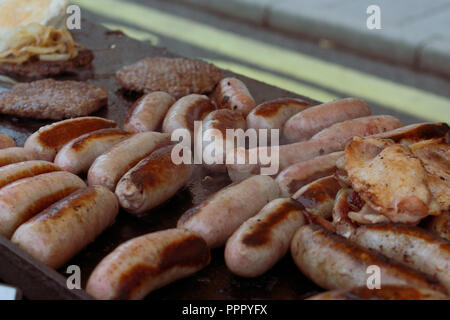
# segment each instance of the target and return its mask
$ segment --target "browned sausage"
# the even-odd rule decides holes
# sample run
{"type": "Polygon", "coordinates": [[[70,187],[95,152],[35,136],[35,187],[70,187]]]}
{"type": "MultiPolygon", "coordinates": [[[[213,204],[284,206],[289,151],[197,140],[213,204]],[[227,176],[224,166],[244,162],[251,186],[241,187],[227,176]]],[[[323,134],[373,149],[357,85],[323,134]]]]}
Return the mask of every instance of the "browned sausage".
{"type": "Polygon", "coordinates": [[[242,113],[245,118],[251,110],[255,108],[255,102],[252,96],[243,82],[238,79],[228,77],[230,78],[225,78],[220,81],[212,95],[213,100],[219,108],[225,108],[238,111],[242,113]]]}
{"type": "Polygon", "coordinates": [[[50,162],[39,160],[31,160],[29,161],[20,162],[1,167],[0,168],[0,188],[20,179],[31,177],[41,174],[56,171],[61,171],[62,169],[50,162]]]}
{"type": "Polygon", "coordinates": [[[83,248],[90,243],[113,222],[118,213],[119,207],[115,195],[107,189],[101,186],[95,186],[78,190],[69,196],[59,201],[23,224],[15,232],[11,241],[29,253],[38,260],[55,269],[61,267],[83,248]]]}
{"type": "Polygon", "coordinates": [[[30,136],[28,138],[25,142],[24,148],[29,151],[35,154],[36,158],[42,160],[53,161],[56,154],[65,144],[78,137],[84,134],[101,129],[118,127],[114,121],[97,117],[80,117],[56,122],[42,127],[30,136]]]}
{"type": "Polygon", "coordinates": [[[305,225],[298,230],[291,243],[291,253],[296,264],[303,273],[318,285],[326,289],[349,289],[359,286],[366,286],[369,275],[367,273],[368,267],[374,265],[380,268],[381,286],[388,285],[407,285],[445,292],[445,288],[434,280],[417,271],[396,263],[388,261],[386,257],[375,251],[364,248],[353,242],[315,225],[305,225]]]}
{"type": "Polygon", "coordinates": [[[188,230],[178,229],[170,229],[152,233],[132,239],[122,244],[102,260],[92,273],[88,281],[86,291],[97,299],[109,300],[113,299],[132,300],[142,299],[150,292],[179,279],[193,274],[208,265],[210,261],[210,251],[204,240],[188,230]]]}

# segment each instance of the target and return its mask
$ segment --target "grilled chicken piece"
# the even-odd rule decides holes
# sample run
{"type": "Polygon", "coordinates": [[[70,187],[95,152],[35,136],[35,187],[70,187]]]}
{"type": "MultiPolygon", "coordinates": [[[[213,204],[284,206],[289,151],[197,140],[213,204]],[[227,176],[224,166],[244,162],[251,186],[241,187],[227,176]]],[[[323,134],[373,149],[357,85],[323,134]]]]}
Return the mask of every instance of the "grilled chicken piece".
{"type": "Polygon", "coordinates": [[[222,77],[221,71],[213,65],[197,60],[181,58],[145,58],[131,65],[123,67],[116,74],[116,78],[122,87],[128,90],[147,93],[155,91],[163,91],[168,93],[177,99],[189,94],[196,93],[202,94],[211,92],[222,77]]]}
{"type": "Polygon", "coordinates": [[[45,79],[27,83],[21,83],[16,85],[10,90],[0,93],[0,113],[24,117],[29,117],[39,119],[49,119],[58,120],[88,115],[96,111],[106,104],[108,99],[107,92],[103,89],[83,82],[71,81],[56,81],[52,79],[45,79]]]}
{"type": "Polygon", "coordinates": [[[450,143],[444,138],[440,139],[431,139],[416,143],[410,146],[410,148],[414,155],[420,159],[427,173],[428,178],[427,181],[431,192],[439,204],[441,211],[450,211],[450,143]]]}
{"type": "Polygon", "coordinates": [[[23,77],[28,80],[44,78],[45,77],[52,76],[68,72],[73,72],[80,68],[90,66],[94,56],[92,51],[88,49],[82,49],[75,58],[64,61],[42,61],[37,58],[21,64],[13,63],[0,63],[0,74],[4,74],[14,78],[19,77],[23,77]]]}
{"type": "Polygon", "coordinates": [[[449,133],[449,125],[443,122],[428,122],[424,123],[414,124],[395,129],[390,131],[377,134],[373,135],[372,138],[377,138],[390,139],[397,143],[408,145],[424,140],[432,139],[437,138],[447,137],[449,133]]]}
{"type": "Polygon", "coordinates": [[[429,215],[438,215],[440,211],[439,204],[434,198],[428,186],[428,178],[427,173],[420,160],[414,156],[407,146],[396,144],[388,140],[369,138],[364,139],[356,137],[345,148],[346,160],[345,166],[353,188],[366,203],[376,211],[388,217],[390,221],[414,224],[419,222],[423,218],[429,215]]]}

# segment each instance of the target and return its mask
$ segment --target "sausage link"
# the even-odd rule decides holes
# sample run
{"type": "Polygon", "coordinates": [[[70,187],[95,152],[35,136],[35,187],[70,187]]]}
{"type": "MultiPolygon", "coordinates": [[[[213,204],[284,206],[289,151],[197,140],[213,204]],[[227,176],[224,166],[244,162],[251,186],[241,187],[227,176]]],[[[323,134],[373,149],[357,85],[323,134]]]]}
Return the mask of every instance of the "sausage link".
{"type": "Polygon", "coordinates": [[[285,255],[289,248],[290,242],[296,230],[305,223],[303,212],[304,208],[301,204],[291,199],[285,198],[273,200],[263,207],[259,213],[242,224],[227,241],[225,249],[225,261],[228,268],[234,273],[240,276],[247,277],[256,277],[266,272],[279,260],[285,255]]]}
{"type": "Polygon", "coordinates": [[[61,172],[53,172],[42,174],[36,176],[18,180],[0,189],[0,234],[10,238],[15,230],[23,223],[54,203],[81,188],[86,186],[84,182],[77,176],[67,172],[59,171],[61,172]]]}
{"type": "Polygon", "coordinates": [[[209,113],[217,109],[216,108],[210,99],[206,95],[192,94],[181,98],[172,105],[165,116],[162,126],[162,132],[171,134],[177,129],[188,129],[192,135],[194,132],[194,121],[200,121],[209,113]]]}
{"type": "Polygon", "coordinates": [[[10,148],[11,147],[15,147],[17,146],[15,140],[7,134],[4,133],[0,133],[0,149],[10,148]]]}
{"type": "Polygon", "coordinates": [[[290,142],[296,142],[308,140],[315,134],[331,125],[344,121],[362,117],[369,116],[371,113],[369,106],[361,100],[353,98],[347,98],[326,103],[309,108],[293,116],[289,119],[286,122],[283,129],[283,135],[285,139],[290,142]]]}
{"type": "Polygon", "coordinates": [[[35,154],[36,158],[42,160],[53,161],[56,154],[65,144],[78,137],[84,134],[94,131],[107,128],[114,128],[118,126],[114,121],[98,117],[80,117],[78,118],[69,119],[57,122],[44,126],[27,138],[24,145],[25,149],[35,154]]]}
{"type": "Polygon", "coordinates": [[[115,221],[119,208],[117,199],[111,191],[101,186],[94,186],[78,190],[67,197],[57,202],[20,226],[13,235],[11,241],[51,268],[57,269],[66,263],[115,221]]]}
{"type": "Polygon", "coordinates": [[[150,131],[156,131],[159,127],[164,119],[165,116],[170,107],[175,103],[175,99],[167,93],[160,91],[147,94],[142,97],[135,102],[129,111],[124,123],[124,129],[128,132],[134,133],[150,131]]]}
{"type": "Polygon", "coordinates": [[[210,251],[204,240],[187,230],[177,229],[170,229],[152,233],[132,239],[122,244],[102,260],[92,273],[88,281],[86,291],[97,299],[108,300],[112,299],[133,300],[143,299],[147,294],[172,282],[191,275],[208,265],[210,261],[210,251]]]}
{"type": "Polygon", "coordinates": [[[336,196],[341,188],[341,186],[334,176],[328,176],[319,179],[308,184],[299,189],[291,198],[302,204],[308,212],[317,216],[327,219],[331,217],[336,196]]]}
{"type": "Polygon", "coordinates": [[[56,165],[50,162],[39,160],[32,160],[28,161],[25,161],[12,164],[2,167],[0,167],[0,188],[20,179],[31,177],[41,174],[46,173],[57,171],[61,171],[62,169],[56,165]]]}
{"type": "Polygon", "coordinates": [[[35,159],[34,154],[25,149],[20,147],[9,147],[11,148],[0,149],[0,167],[1,167],[15,163],[32,160],[35,159]]]}
{"type": "Polygon", "coordinates": [[[261,129],[282,129],[285,123],[289,118],[313,105],[301,99],[289,98],[281,98],[269,101],[268,101],[259,105],[249,113],[246,119],[248,128],[261,129]]]}
{"type": "Polygon", "coordinates": [[[450,242],[438,237],[432,235],[419,227],[397,224],[383,223],[385,224],[368,225],[360,226],[350,238],[352,240],[364,247],[376,250],[391,259],[427,274],[439,280],[447,289],[447,293],[450,293],[450,242]]]}
{"type": "Polygon", "coordinates": [[[193,165],[182,163],[178,165],[172,161],[172,153],[173,145],[158,149],[142,160],[134,167],[127,172],[120,180],[117,185],[115,192],[119,200],[121,206],[126,210],[131,213],[139,215],[161,204],[169,199],[189,181],[193,171],[193,165]]]}
{"type": "Polygon", "coordinates": [[[230,185],[211,196],[211,197],[198,205],[185,212],[178,221],[177,227],[190,230],[198,234],[204,238],[210,247],[219,247],[225,244],[227,240],[240,225],[248,219],[256,214],[270,201],[278,197],[279,193],[279,188],[275,181],[268,176],[254,176],[230,185]]]}
{"type": "Polygon", "coordinates": [[[296,264],[303,273],[318,285],[326,289],[349,289],[359,286],[366,286],[369,275],[367,273],[368,267],[375,265],[380,269],[381,287],[388,285],[407,285],[445,292],[445,288],[433,279],[415,270],[388,260],[386,257],[375,251],[364,248],[353,242],[315,225],[305,225],[298,230],[291,243],[291,253],[296,264]]]}
{"type": "Polygon", "coordinates": [[[114,192],[117,183],[124,174],[141,160],[158,148],[169,143],[169,135],[156,132],[145,132],[136,134],[125,140],[120,142],[98,157],[93,163],[89,169],[88,174],[88,185],[102,185],[114,192]]]}
{"type": "Polygon", "coordinates": [[[238,79],[229,77],[230,78],[225,78],[220,81],[212,95],[212,98],[216,104],[220,108],[224,108],[238,111],[242,113],[245,118],[251,110],[255,108],[255,102],[252,96],[247,88],[243,82],[238,79]]]}
{"type": "Polygon", "coordinates": [[[291,165],[286,168],[278,174],[276,180],[280,187],[281,195],[288,197],[297,192],[302,187],[320,178],[334,174],[337,170],[336,165],[336,160],[345,154],[343,152],[334,152],[329,154],[317,157],[291,165]]]}

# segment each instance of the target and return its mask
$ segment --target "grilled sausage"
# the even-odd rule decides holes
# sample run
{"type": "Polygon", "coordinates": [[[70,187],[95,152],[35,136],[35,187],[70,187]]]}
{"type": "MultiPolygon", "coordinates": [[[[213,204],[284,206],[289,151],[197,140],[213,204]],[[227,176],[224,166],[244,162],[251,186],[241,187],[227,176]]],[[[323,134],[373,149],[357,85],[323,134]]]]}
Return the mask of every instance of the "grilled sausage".
{"type": "Polygon", "coordinates": [[[173,146],[167,146],[155,151],[141,161],[121,178],[117,185],[115,192],[119,200],[121,206],[128,212],[139,215],[161,204],[170,198],[187,183],[191,176],[193,171],[193,165],[182,163],[178,165],[171,160],[173,146]]]}
{"type": "Polygon", "coordinates": [[[28,161],[20,162],[1,167],[0,168],[0,188],[20,179],[31,177],[41,174],[46,173],[57,171],[61,171],[62,169],[50,162],[39,160],[32,160],[28,161]]]}
{"type": "Polygon", "coordinates": [[[59,200],[79,189],[85,187],[85,183],[77,176],[70,173],[61,171],[62,172],[53,172],[42,174],[36,176],[18,180],[0,189],[0,233],[6,237],[10,238],[18,226],[49,206],[59,200]]]}
{"type": "Polygon", "coordinates": [[[391,259],[427,274],[439,280],[447,289],[447,293],[450,293],[450,242],[438,237],[434,236],[422,229],[414,226],[409,226],[401,224],[392,224],[387,223],[383,224],[369,225],[360,226],[349,238],[364,247],[376,250],[391,259]]]}
{"type": "Polygon", "coordinates": [[[341,289],[324,292],[308,298],[307,300],[446,300],[450,299],[448,296],[439,292],[427,289],[407,286],[393,285],[386,285],[378,289],[370,289],[365,286],[348,289],[341,289]]]}
{"type": "Polygon", "coordinates": [[[430,122],[426,123],[414,124],[406,126],[389,131],[373,135],[374,138],[390,139],[397,143],[401,143],[407,145],[426,140],[438,138],[442,138],[448,136],[450,129],[448,123],[438,122],[430,122]]]}
{"type": "Polygon", "coordinates": [[[19,162],[33,160],[34,158],[34,154],[25,149],[20,147],[9,147],[11,148],[0,149],[0,167],[8,165],[19,162]]]}
{"type": "Polygon", "coordinates": [[[319,179],[308,184],[299,189],[291,198],[302,204],[308,212],[326,219],[331,217],[336,196],[341,187],[338,181],[332,176],[328,176],[319,179]]]}
{"type": "Polygon", "coordinates": [[[102,260],[92,273],[87,284],[87,292],[97,299],[109,300],[114,299],[122,299],[135,300],[142,299],[150,292],[177,280],[191,275],[208,265],[210,261],[210,251],[204,240],[188,230],[178,229],[169,229],[163,231],[155,232],[132,239],[122,244],[102,260]]]}
{"type": "Polygon", "coordinates": [[[192,94],[180,99],[172,105],[165,116],[162,126],[162,132],[171,134],[177,129],[188,129],[192,135],[194,132],[194,121],[200,121],[209,113],[215,110],[216,108],[210,99],[206,95],[192,94]]]}
{"type": "Polygon", "coordinates": [[[352,98],[347,98],[326,103],[309,108],[293,116],[289,119],[286,122],[283,129],[283,135],[285,139],[290,142],[296,142],[308,140],[315,134],[333,124],[352,119],[368,116],[371,114],[369,106],[364,102],[358,99],[352,98]]]}
{"type": "Polygon", "coordinates": [[[102,185],[114,192],[117,183],[122,176],[142,159],[158,148],[169,143],[169,137],[167,134],[163,134],[156,132],[146,132],[136,134],[125,140],[115,145],[95,160],[88,171],[88,185],[102,185]]]}
{"type": "Polygon", "coordinates": [[[169,108],[175,103],[175,99],[170,95],[161,91],[157,91],[145,95],[135,102],[129,111],[124,124],[124,129],[128,132],[134,133],[150,131],[156,131],[161,124],[169,108]]]}
{"type": "Polygon", "coordinates": [[[3,149],[12,147],[16,147],[16,143],[14,139],[8,135],[4,133],[0,133],[0,149],[3,149]]]}
{"type": "Polygon", "coordinates": [[[329,154],[317,157],[301,162],[289,166],[279,173],[276,180],[280,187],[281,195],[286,197],[290,196],[300,189],[303,186],[323,177],[334,174],[336,170],[336,160],[345,154],[342,152],[334,152],[329,154]]]}
{"type": "Polygon", "coordinates": [[[185,212],[178,221],[177,227],[191,230],[204,238],[210,247],[218,247],[222,246],[238,227],[245,221],[256,214],[270,201],[278,197],[279,193],[279,188],[275,181],[268,176],[254,176],[230,185],[211,196],[211,197],[198,205],[185,212]]]}
{"type": "Polygon", "coordinates": [[[235,137],[227,135],[227,129],[240,129],[245,130],[246,126],[245,120],[240,112],[233,110],[225,109],[221,109],[209,113],[204,119],[202,125],[202,146],[203,154],[211,155],[211,159],[204,159],[204,166],[209,170],[219,172],[225,172],[226,170],[225,160],[227,150],[234,147],[234,143],[235,137]]]}
{"type": "Polygon", "coordinates": [[[280,259],[285,255],[289,248],[290,242],[296,230],[304,224],[305,220],[303,214],[304,207],[299,203],[291,199],[284,198],[273,200],[263,207],[259,213],[242,224],[227,241],[225,249],[225,261],[228,268],[234,273],[240,276],[247,277],[256,277],[266,272],[280,259]]]}
{"type": "Polygon", "coordinates": [[[445,292],[445,288],[434,280],[419,272],[402,265],[388,261],[386,257],[375,251],[364,248],[353,242],[315,225],[304,225],[294,235],[291,245],[291,253],[296,264],[305,275],[321,287],[329,290],[338,289],[349,289],[359,286],[366,286],[369,275],[367,271],[368,267],[374,265],[380,268],[381,286],[390,285],[407,285],[445,292]]]}
{"type": "Polygon", "coordinates": [[[56,269],[62,266],[87,245],[93,241],[97,236],[113,223],[118,213],[119,207],[115,195],[107,189],[101,186],[92,186],[94,187],[83,188],[62,199],[20,226],[13,235],[11,241],[29,253],[38,260],[52,268],[56,269]]]}
{"type": "Polygon", "coordinates": [[[289,98],[281,98],[265,102],[259,105],[249,113],[246,119],[248,128],[259,129],[282,129],[285,123],[289,118],[311,106],[311,104],[301,99],[289,98]]]}
{"type": "MultiPolygon", "coordinates": [[[[310,140],[284,145],[278,146],[279,162],[279,169],[281,170],[295,163],[308,160],[321,155],[344,150],[346,144],[355,136],[365,137],[377,133],[389,131],[399,127],[403,124],[397,119],[390,116],[371,116],[350,120],[335,124],[321,131],[315,135],[310,140]]],[[[232,180],[245,178],[252,174],[259,174],[259,164],[234,164],[228,164],[227,168],[229,175],[232,180]]],[[[271,149],[268,147],[261,147],[253,149],[247,150],[243,153],[271,154],[271,149]]],[[[246,156],[247,160],[250,157],[246,156]]]]}
{"type": "Polygon", "coordinates": [[[427,224],[427,229],[434,234],[439,236],[450,241],[450,212],[441,212],[441,214],[437,216],[432,216],[428,218],[430,219],[427,224]]]}
{"type": "Polygon", "coordinates": [[[224,108],[234,110],[238,110],[245,118],[251,110],[255,108],[255,102],[252,96],[243,82],[238,79],[229,77],[223,79],[220,81],[212,95],[212,98],[216,104],[220,108],[224,108]]]}
{"type": "Polygon", "coordinates": [[[79,174],[87,171],[97,157],[104,153],[110,148],[121,141],[125,140],[130,135],[121,129],[115,128],[108,129],[102,129],[85,134],[73,140],[64,146],[57,154],[53,162],[65,170],[75,174],[79,174]]]}
{"type": "Polygon", "coordinates": [[[69,119],[57,122],[44,126],[27,138],[24,145],[25,149],[35,154],[36,158],[42,160],[53,161],[56,154],[65,144],[78,137],[84,134],[101,129],[118,127],[114,121],[96,117],[80,117],[78,118],[69,119]]]}

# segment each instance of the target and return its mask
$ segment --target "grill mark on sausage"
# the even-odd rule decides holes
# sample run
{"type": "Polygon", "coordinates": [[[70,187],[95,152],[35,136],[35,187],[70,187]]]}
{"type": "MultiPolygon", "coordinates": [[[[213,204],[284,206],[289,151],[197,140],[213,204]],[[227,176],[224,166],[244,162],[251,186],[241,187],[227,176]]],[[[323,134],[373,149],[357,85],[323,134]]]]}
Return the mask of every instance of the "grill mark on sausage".
{"type": "Polygon", "coordinates": [[[105,119],[84,119],[82,118],[79,120],[62,123],[40,133],[39,132],[38,138],[39,142],[44,146],[52,148],[56,148],[60,146],[81,135],[94,131],[107,128],[113,128],[118,125],[113,121],[105,119]]]}
{"type": "Polygon", "coordinates": [[[98,138],[111,137],[111,138],[118,137],[125,137],[130,135],[121,129],[117,128],[109,128],[107,129],[103,129],[95,131],[85,136],[77,138],[73,143],[72,145],[72,149],[76,151],[79,151],[87,147],[90,142],[98,138]]]}
{"type": "Polygon", "coordinates": [[[126,272],[122,274],[118,282],[119,286],[116,294],[112,299],[130,299],[136,291],[143,286],[150,277],[155,277],[164,272],[177,267],[194,267],[208,264],[210,260],[210,254],[209,249],[205,241],[201,238],[194,235],[188,237],[172,243],[165,247],[160,254],[160,260],[157,266],[151,266],[142,263],[135,266],[126,272]]]}
{"type": "Polygon", "coordinates": [[[241,183],[247,179],[242,179],[244,180],[237,181],[230,184],[212,195],[207,199],[199,204],[189,209],[182,214],[178,221],[181,223],[184,223],[188,221],[193,217],[200,212],[202,208],[209,204],[219,192],[224,192],[224,191],[241,183]]]}
{"type": "Polygon", "coordinates": [[[310,209],[316,207],[325,201],[329,199],[335,199],[338,191],[342,188],[338,181],[332,176],[327,179],[322,180],[321,182],[313,185],[304,192],[299,196],[294,199],[299,202],[307,208],[310,209]]]}
{"type": "Polygon", "coordinates": [[[40,212],[56,202],[67,196],[80,188],[74,187],[68,187],[63,189],[62,189],[55,192],[39,199],[35,201],[28,207],[24,213],[23,217],[23,221],[29,220],[31,218],[36,214],[40,212]]]}
{"type": "Polygon", "coordinates": [[[279,109],[286,105],[291,104],[293,104],[300,107],[305,107],[305,108],[310,106],[313,105],[301,99],[283,98],[279,98],[281,99],[276,99],[262,104],[257,107],[254,112],[254,115],[257,116],[270,117],[275,115],[278,113],[279,109]]]}
{"type": "Polygon", "coordinates": [[[327,242],[328,247],[335,248],[335,251],[340,252],[360,265],[377,265],[398,274],[400,272],[405,275],[424,282],[438,291],[445,292],[445,288],[434,278],[429,277],[421,272],[415,270],[393,262],[383,255],[376,251],[362,247],[351,241],[330,231],[324,229],[317,225],[310,225],[314,233],[318,234],[319,236],[324,238],[319,242],[327,242]]]}
{"type": "Polygon", "coordinates": [[[62,200],[55,203],[40,213],[29,220],[29,222],[38,222],[44,220],[48,221],[51,220],[55,220],[63,216],[65,212],[69,210],[74,210],[76,213],[83,204],[90,201],[97,195],[97,191],[95,187],[88,187],[86,188],[79,189],[68,196],[62,200]]]}
{"type": "Polygon", "coordinates": [[[141,162],[137,168],[131,172],[130,177],[131,182],[137,186],[140,191],[150,187],[158,184],[169,179],[173,172],[172,168],[177,166],[172,162],[171,157],[171,152],[173,148],[173,144],[159,149],[150,154],[147,158],[141,162]]]}
{"type": "Polygon", "coordinates": [[[275,211],[263,220],[258,222],[250,231],[250,232],[245,235],[241,241],[244,244],[250,247],[255,247],[262,246],[269,242],[271,237],[271,230],[277,225],[287,218],[292,213],[301,210],[303,211],[305,209],[303,205],[296,201],[289,199],[289,201],[284,203],[278,207],[276,211],[275,211]]]}
{"type": "Polygon", "coordinates": [[[213,118],[210,120],[214,121],[211,124],[212,128],[219,130],[225,137],[226,134],[226,129],[235,128],[240,122],[244,123],[245,120],[240,112],[235,111],[230,109],[221,109],[216,111],[213,118]]]}
{"type": "Polygon", "coordinates": [[[62,169],[51,163],[44,163],[38,165],[34,167],[29,170],[25,170],[17,173],[13,175],[8,176],[7,179],[1,180],[0,181],[0,189],[8,184],[23,178],[32,177],[41,174],[53,172],[57,171],[61,171],[62,169]]]}
{"type": "Polygon", "coordinates": [[[292,179],[290,183],[287,185],[288,189],[288,191],[292,194],[294,193],[302,187],[318,179],[326,176],[333,175],[336,171],[337,169],[335,165],[333,166],[328,168],[324,170],[314,172],[314,174],[309,175],[307,178],[303,179],[292,179]]]}
{"type": "Polygon", "coordinates": [[[188,129],[192,131],[194,130],[194,121],[198,121],[203,119],[207,114],[217,109],[215,107],[214,105],[210,99],[200,98],[200,97],[194,101],[196,102],[191,104],[187,110],[186,114],[187,122],[188,129]]]}

